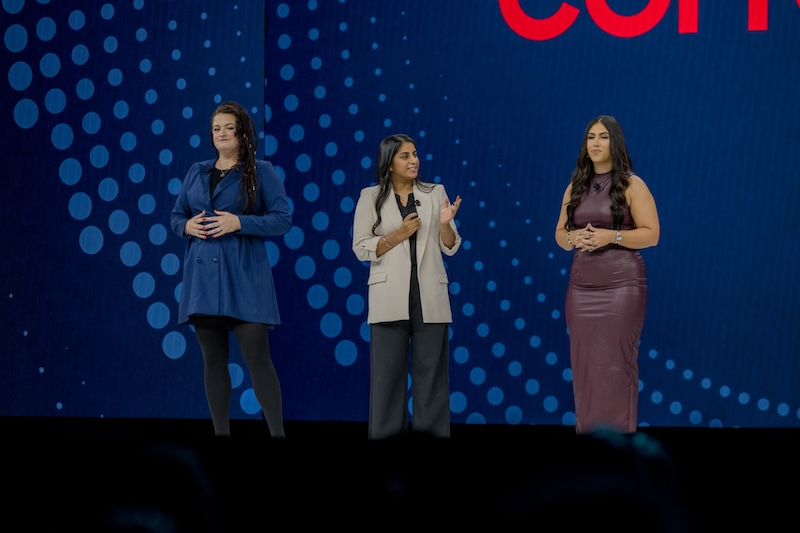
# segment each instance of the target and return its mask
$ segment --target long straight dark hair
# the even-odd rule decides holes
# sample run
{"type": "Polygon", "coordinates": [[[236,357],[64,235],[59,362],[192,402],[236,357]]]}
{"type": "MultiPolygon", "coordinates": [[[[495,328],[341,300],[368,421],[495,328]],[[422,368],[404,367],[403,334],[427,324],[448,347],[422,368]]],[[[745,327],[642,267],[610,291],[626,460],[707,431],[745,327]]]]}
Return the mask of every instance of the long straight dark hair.
{"type": "MultiPolygon", "coordinates": [[[[382,221],[381,211],[381,207],[389,194],[391,186],[391,164],[401,145],[405,142],[412,143],[416,149],[416,142],[409,136],[405,134],[394,134],[384,138],[379,145],[376,167],[376,183],[379,187],[379,192],[375,201],[375,206],[377,214],[377,218],[375,223],[372,228],[373,234],[382,221]]],[[[421,180],[419,176],[414,181],[415,187],[424,192],[428,192],[432,191],[436,184],[426,182],[421,180]]]]}
{"type": "Polygon", "coordinates": [[[590,121],[585,130],[576,165],[571,176],[572,189],[571,196],[566,208],[567,216],[565,227],[568,231],[576,229],[573,220],[573,213],[590,184],[592,178],[595,174],[593,163],[588,156],[587,143],[589,130],[597,123],[602,123],[609,131],[611,157],[613,167],[609,194],[612,203],[611,208],[613,219],[613,229],[620,229],[624,218],[625,192],[630,182],[630,177],[633,172],[633,163],[629,154],[621,127],[614,117],[607,115],[601,115],[590,121]]]}

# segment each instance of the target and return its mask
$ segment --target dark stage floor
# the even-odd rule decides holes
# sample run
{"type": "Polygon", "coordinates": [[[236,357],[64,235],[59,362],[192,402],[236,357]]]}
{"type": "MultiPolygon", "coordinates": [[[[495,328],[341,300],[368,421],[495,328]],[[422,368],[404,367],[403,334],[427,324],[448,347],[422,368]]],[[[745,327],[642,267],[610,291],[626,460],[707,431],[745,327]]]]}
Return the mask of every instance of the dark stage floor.
{"type": "Polygon", "coordinates": [[[643,428],[634,436],[607,434],[576,436],[570,426],[453,425],[451,439],[436,440],[417,435],[377,442],[366,440],[366,424],[347,422],[286,422],[287,439],[270,439],[263,421],[234,421],[231,438],[212,437],[210,420],[58,419],[5,417],[4,421],[5,476],[7,517],[19,516],[19,530],[46,531],[65,528],[83,531],[221,532],[263,530],[338,529],[386,531],[442,526],[452,529],[585,531],[587,527],[608,528],[613,531],[722,531],[726,529],[783,530],[783,524],[797,522],[800,429],[643,428]]]}

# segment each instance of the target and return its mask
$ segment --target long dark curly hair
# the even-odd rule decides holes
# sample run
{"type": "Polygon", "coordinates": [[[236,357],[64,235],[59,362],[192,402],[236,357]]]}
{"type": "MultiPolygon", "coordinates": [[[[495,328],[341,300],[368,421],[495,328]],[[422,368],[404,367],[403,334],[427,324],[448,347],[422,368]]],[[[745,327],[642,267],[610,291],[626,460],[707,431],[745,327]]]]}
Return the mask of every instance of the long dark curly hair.
{"type": "Polygon", "coordinates": [[[219,114],[229,114],[235,116],[236,120],[235,135],[239,142],[239,150],[236,168],[241,171],[242,175],[240,187],[240,197],[245,197],[244,213],[253,213],[256,205],[256,193],[257,183],[255,154],[258,146],[258,138],[254,122],[246,110],[239,103],[232,101],[227,101],[220,104],[213,112],[210,119],[211,124],[210,133],[211,143],[214,147],[213,134],[213,120],[219,114]]]}
{"type": "Polygon", "coordinates": [[[583,195],[588,188],[595,173],[593,163],[588,156],[587,141],[589,131],[596,123],[602,123],[609,131],[611,157],[613,165],[609,195],[611,199],[611,209],[613,217],[613,229],[620,229],[624,216],[623,209],[626,203],[625,192],[630,182],[630,177],[633,172],[633,163],[629,154],[621,127],[614,117],[607,115],[601,115],[590,121],[585,130],[576,166],[572,173],[571,180],[572,185],[571,196],[566,208],[567,216],[565,227],[568,231],[576,229],[573,220],[573,214],[583,195]]]}
{"type": "MultiPolygon", "coordinates": [[[[381,211],[381,207],[389,193],[391,186],[391,174],[390,170],[392,161],[401,146],[404,142],[411,142],[416,149],[416,143],[413,138],[405,134],[394,134],[384,138],[379,145],[376,168],[376,183],[379,187],[379,193],[376,198],[375,203],[376,212],[378,213],[376,221],[372,228],[373,234],[382,221],[381,211]]],[[[437,184],[421,181],[418,174],[418,178],[414,180],[415,187],[424,192],[431,192],[437,184]]]]}

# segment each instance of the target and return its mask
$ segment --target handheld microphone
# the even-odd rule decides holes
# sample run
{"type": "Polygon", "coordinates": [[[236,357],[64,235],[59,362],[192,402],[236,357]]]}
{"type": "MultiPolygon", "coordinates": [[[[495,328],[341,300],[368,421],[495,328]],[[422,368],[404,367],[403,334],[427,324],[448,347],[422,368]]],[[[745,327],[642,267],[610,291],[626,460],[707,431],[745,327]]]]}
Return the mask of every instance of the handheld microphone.
{"type": "Polygon", "coordinates": [[[594,183],[593,187],[595,191],[599,191],[601,188],[600,184],[596,182],[597,183],[594,183]]]}

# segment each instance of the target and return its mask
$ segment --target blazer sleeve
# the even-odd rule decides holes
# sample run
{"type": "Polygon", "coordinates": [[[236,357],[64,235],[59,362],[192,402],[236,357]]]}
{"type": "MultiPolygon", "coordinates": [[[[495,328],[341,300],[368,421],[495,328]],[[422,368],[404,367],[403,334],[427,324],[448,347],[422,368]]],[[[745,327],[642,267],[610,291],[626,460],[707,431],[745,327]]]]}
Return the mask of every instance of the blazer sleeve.
{"type": "MultiPolygon", "coordinates": [[[[440,240],[440,246],[442,253],[448,256],[453,256],[460,248],[462,241],[462,237],[461,237],[454,219],[449,224],[455,235],[455,241],[453,247],[449,248],[440,240]]],[[[437,210],[437,217],[439,211],[444,203],[445,199],[448,198],[444,185],[441,185],[442,196],[439,199],[440,204],[437,210]]]]}
{"type": "Polygon", "coordinates": [[[292,226],[291,212],[288,199],[283,182],[270,162],[257,160],[258,198],[260,208],[260,214],[245,215],[240,213],[241,234],[266,237],[283,235],[289,232],[292,226]]]}
{"type": "Polygon", "coordinates": [[[374,203],[374,195],[375,187],[368,187],[361,191],[355,210],[353,228],[352,250],[358,259],[363,262],[380,262],[383,256],[377,256],[377,247],[381,236],[373,234],[372,227],[377,219],[377,213],[374,203]]]}
{"type": "Polygon", "coordinates": [[[173,231],[176,235],[186,238],[190,238],[184,232],[187,221],[194,215],[191,210],[188,195],[189,188],[192,182],[196,180],[199,173],[200,164],[199,162],[192,165],[185,176],[171,213],[170,223],[173,231]]]}

